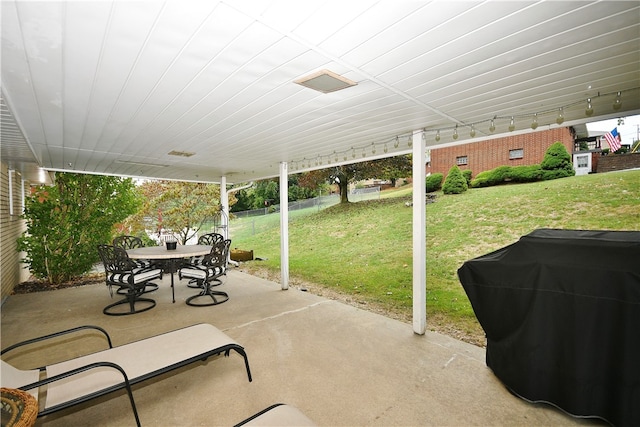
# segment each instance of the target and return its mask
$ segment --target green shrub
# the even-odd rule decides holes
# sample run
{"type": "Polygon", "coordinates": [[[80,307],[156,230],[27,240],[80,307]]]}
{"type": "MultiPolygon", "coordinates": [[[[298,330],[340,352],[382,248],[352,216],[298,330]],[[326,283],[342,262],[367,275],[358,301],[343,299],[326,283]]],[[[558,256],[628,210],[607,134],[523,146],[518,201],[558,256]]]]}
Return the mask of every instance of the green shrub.
{"type": "Polygon", "coordinates": [[[542,179],[546,180],[559,178],[576,175],[571,160],[571,156],[563,144],[559,142],[554,142],[547,150],[540,166],[543,171],[542,179]]]}
{"type": "Polygon", "coordinates": [[[85,174],[57,173],[54,186],[37,186],[25,201],[24,214],[27,230],[18,240],[18,249],[26,253],[23,261],[27,263],[32,274],[38,278],[45,279],[51,284],[57,284],[88,272],[99,258],[96,245],[111,242],[113,226],[124,219],[130,214],[136,212],[141,202],[137,197],[132,179],[85,174]]]}
{"type": "Polygon", "coordinates": [[[511,179],[511,166],[500,166],[492,170],[479,173],[476,178],[471,181],[470,186],[473,188],[486,187],[501,184],[511,179]]]}
{"type": "Polygon", "coordinates": [[[454,165],[449,171],[442,187],[444,194],[459,194],[465,192],[468,188],[467,181],[463,175],[461,171],[457,165],[454,165]]]}
{"type": "Polygon", "coordinates": [[[426,191],[429,192],[433,192],[441,189],[441,187],[443,179],[443,174],[441,173],[430,174],[426,179],[426,191]]]}
{"type": "Polygon", "coordinates": [[[467,186],[469,186],[472,178],[472,171],[467,169],[466,170],[462,170],[462,173],[467,182],[467,186]]]}
{"type": "Polygon", "coordinates": [[[491,175],[491,171],[484,171],[480,172],[471,182],[469,187],[474,188],[486,187],[492,185],[490,182],[491,175]]]}
{"type": "Polygon", "coordinates": [[[541,180],[543,175],[543,172],[540,165],[526,165],[514,167],[512,168],[510,176],[511,181],[520,183],[533,182],[541,180]]]}
{"type": "Polygon", "coordinates": [[[477,177],[470,182],[470,187],[475,188],[498,185],[512,182],[517,183],[533,182],[541,180],[543,175],[543,172],[540,165],[525,165],[516,167],[505,166],[501,166],[489,171],[482,172],[476,176],[477,177]]]}

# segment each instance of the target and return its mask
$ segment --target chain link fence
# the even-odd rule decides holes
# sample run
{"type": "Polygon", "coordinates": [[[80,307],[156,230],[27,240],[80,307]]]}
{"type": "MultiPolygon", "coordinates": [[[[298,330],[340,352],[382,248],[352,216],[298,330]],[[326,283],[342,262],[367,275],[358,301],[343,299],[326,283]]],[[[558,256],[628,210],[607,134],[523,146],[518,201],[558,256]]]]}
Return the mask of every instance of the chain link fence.
{"type": "MultiPolygon", "coordinates": [[[[280,212],[280,205],[274,205],[263,208],[232,213],[232,217],[229,223],[230,236],[242,236],[244,232],[253,235],[275,227],[279,227],[280,221],[279,215],[274,215],[280,212]]],[[[288,203],[289,217],[293,218],[313,213],[337,204],[340,202],[340,194],[331,194],[329,195],[296,201],[288,203]]],[[[348,196],[350,202],[355,202],[380,198],[380,187],[368,187],[355,189],[350,192],[348,196]]]]}

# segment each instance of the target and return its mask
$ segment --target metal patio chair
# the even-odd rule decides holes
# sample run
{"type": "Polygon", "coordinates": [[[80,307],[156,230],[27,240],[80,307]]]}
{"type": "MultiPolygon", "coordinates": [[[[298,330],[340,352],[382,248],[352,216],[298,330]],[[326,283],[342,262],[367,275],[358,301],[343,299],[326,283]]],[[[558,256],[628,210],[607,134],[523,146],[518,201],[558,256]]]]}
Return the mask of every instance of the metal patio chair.
{"type": "Polygon", "coordinates": [[[117,294],[124,295],[125,298],[109,305],[103,309],[103,313],[109,315],[127,315],[146,311],[154,307],[156,303],[153,299],[145,298],[141,297],[150,281],[156,279],[162,279],[162,269],[156,268],[140,268],[134,261],[130,259],[125,250],[119,247],[108,245],[98,245],[98,251],[103,262],[105,271],[107,285],[111,291],[111,286],[117,286],[118,290],[117,294]],[[128,305],[128,311],[117,310],[120,305],[128,305]]]}
{"type": "Polygon", "coordinates": [[[210,253],[204,256],[201,264],[189,264],[182,267],[179,273],[180,278],[196,279],[197,286],[201,289],[199,294],[187,298],[186,303],[192,306],[208,306],[220,304],[228,300],[228,293],[221,291],[215,291],[211,289],[216,280],[226,272],[228,258],[231,240],[227,239],[213,245],[210,253]]]}
{"type": "MultiPolygon", "coordinates": [[[[113,246],[119,247],[125,250],[133,249],[143,247],[145,246],[141,238],[130,235],[122,235],[114,238],[112,242],[113,246]]],[[[132,261],[140,268],[148,268],[152,267],[157,268],[162,268],[162,266],[158,263],[148,259],[136,259],[132,261]]],[[[157,290],[159,286],[153,283],[148,283],[145,288],[145,293],[157,290]]],[[[119,289],[116,293],[122,294],[126,294],[126,289],[119,289]]]]}
{"type": "MultiPolygon", "coordinates": [[[[212,246],[219,243],[224,241],[224,236],[218,233],[208,233],[200,236],[197,243],[199,245],[207,245],[212,246]]],[[[205,255],[191,257],[184,265],[201,265],[205,255]]],[[[188,282],[187,286],[191,288],[199,288],[199,286],[196,279],[192,279],[188,282]]],[[[219,279],[215,279],[211,286],[217,286],[223,284],[219,279]]]]}

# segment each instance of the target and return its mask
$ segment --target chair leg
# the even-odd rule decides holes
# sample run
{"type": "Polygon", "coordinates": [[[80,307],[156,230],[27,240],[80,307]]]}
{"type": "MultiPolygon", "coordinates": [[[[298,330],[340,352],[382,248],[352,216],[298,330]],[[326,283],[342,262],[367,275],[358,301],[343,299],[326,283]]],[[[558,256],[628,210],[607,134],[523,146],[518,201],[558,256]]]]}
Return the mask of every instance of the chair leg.
{"type": "Polygon", "coordinates": [[[212,291],[211,286],[209,282],[199,280],[198,283],[202,290],[198,295],[192,296],[186,299],[186,304],[192,306],[211,306],[220,304],[225,302],[230,298],[226,292],[218,291],[212,291]],[[203,298],[204,298],[204,302],[201,302],[203,298]]]}
{"type": "MultiPolygon", "coordinates": [[[[148,293],[153,292],[159,289],[159,285],[158,285],[154,283],[149,283],[145,285],[144,290],[140,293],[148,293]]],[[[123,295],[127,295],[128,293],[128,286],[121,286],[117,291],[118,294],[123,295]]]]}
{"type": "Polygon", "coordinates": [[[200,282],[196,279],[192,279],[187,283],[187,287],[192,288],[199,288],[202,286],[198,283],[200,282]]]}
{"type": "Polygon", "coordinates": [[[155,300],[147,298],[141,298],[138,296],[142,293],[129,288],[129,291],[124,299],[118,301],[107,306],[103,310],[104,315],[118,316],[129,315],[143,312],[154,308],[156,304],[155,300]],[[122,305],[128,305],[129,310],[125,311],[114,309],[122,305]]]}

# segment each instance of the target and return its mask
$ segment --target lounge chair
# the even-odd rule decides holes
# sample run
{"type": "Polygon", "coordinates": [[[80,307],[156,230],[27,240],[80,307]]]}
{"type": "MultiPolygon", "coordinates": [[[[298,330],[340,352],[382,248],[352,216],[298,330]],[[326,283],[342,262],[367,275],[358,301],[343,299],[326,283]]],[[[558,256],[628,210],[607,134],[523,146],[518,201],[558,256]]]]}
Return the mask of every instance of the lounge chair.
{"type": "Polygon", "coordinates": [[[126,389],[137,424],[140,425],[137,410],[131,389],[132,385],[192,363],[223,353],[227,356],[233,349],[244,358],[248,379],[252,381],[248,359],[243,347],[238,344],[227,335],[210,324],[198,324],[119,346],[113,347],[109,335],[104,329],[94,326],[82,326],[18,343],[1,351],[0,356],[19,347],[83,330],[96,330],[105,335],[109,345],[108,349],[66,361],[30,370],[19,370],[1,359],[1,386],[27,391],[38,400],[39,388],[46,385],[46,402],[40,402],[39,417],[67,408],[120,389],[126,389]],[[46,379],[40,379],[41,372],[46,374],[46,379]]]}
{"type": "Polygon", "coordinates": [[[294,407],[286,404],[279,403],[271,406],[263,410],[235,425],[234,427],[247,426],[257,427],[278,426],[282,427],[291,426],[303,427],[304,426],[313,426],[317,425],[307,417],[301,411],[294,407]]]}

